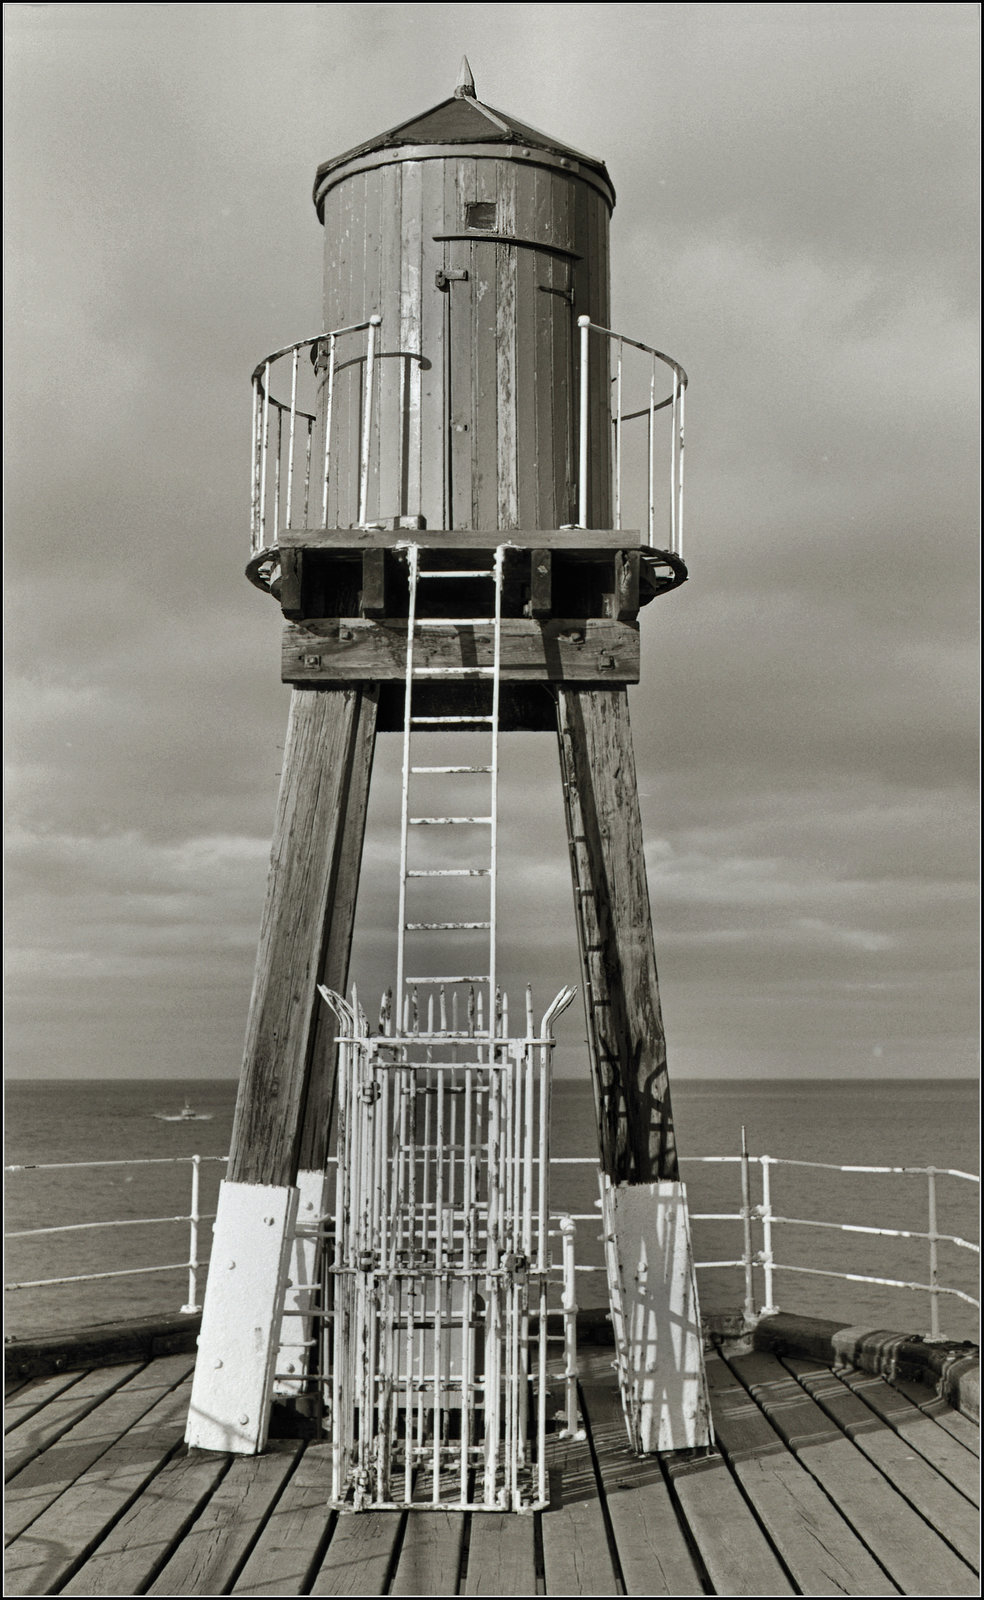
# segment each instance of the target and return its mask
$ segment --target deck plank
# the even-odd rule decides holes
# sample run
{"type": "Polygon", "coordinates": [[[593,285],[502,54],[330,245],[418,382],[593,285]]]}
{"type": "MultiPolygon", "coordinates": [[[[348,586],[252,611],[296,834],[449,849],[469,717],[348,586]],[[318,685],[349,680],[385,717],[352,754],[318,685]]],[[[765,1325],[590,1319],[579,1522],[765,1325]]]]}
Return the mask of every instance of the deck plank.
{"type": "Polygon", "coordinates": [[[48,1448],[28,1462],[8,1486],[6,1500],[5,1536],[7,1544],[24,1531],[37,1517],[117,1442],[165,1395],[188,1375],[194,1360],[188,1355],[161,1359],[142,1369],[73,1425],[48,1448]]]}
{"type": "Polygon", "coordinates": [[[174,1457],[158,1472],[87,1560],[59,1592],[66,1595],[141,1594],[170,1554],[228,1468],[228,1458],[195,1451],[174,1457]]]}
{"type": "Polygon", "coordinates": [[[980,1506],[979,1466],[977,1459],[932,1419],[880,1377],[837,1368],[837,1377],[912,1449],[918,1452],[941,1475],[975,1506],[980,1506]]]}
{"type": "Polygon", "coordinates": [[[232,1589],[233,1594],[268,1595],[296,1595],[303,1593],[313,1573],[318,1567],[334,1514],[328,1506],[331,1478],[331,1445],[319,1442],[308,1444],[295,1471],[273,1509],[232,1589]]]}
{"type": "Polygon", "coordinates": [[[466,1576],[460,1592],[466,1595],[492,1595],[523,1596],[536,1594],[535,1532],[533,1516],[491,1512],[472,1514],[466,1576]]]}
{"type": "Polygon", "coordinates": [[[86,1371],[69,1389],[53,1398],[38,1411],[26,1417],[11,1431],[5,1465],[5,1481],[9,1480],[31,1460],[49,1446],[118,1387],[140,1370],[140,1364],[130,1364],[86,1371]]]}
{"type": "Polygon", "coordinates": [[[42,1594],[51,1592],[71,1576],[182,1442],[190,1394],[190,1384],[186,1381],[158,1401],[149,1412],[61,1495],[9,1547],[7,1558],[7,1592],[15,1594],[42,1594]]]}
{"type": "Polygon", "coordinates": [[[223,1594],[229,1590],[304,1447],[299,1440],[271,1440],[264,1456],[235,1458],[196,1519],[147,1591],[151,1595],[196,1595],[223,1594]]]}
{"type": "Polygon", "coordinates": [[[783,1596],[795,1593],[780,1561],[734,1481],[720,1452],[714,1451],[704,1455],[686,1457],[682,1452],[663,1458],[675,1492],[715,1592],[722,1595],[783,1596]]]}
{"type": "Polygon", "coordinates": [[[607,1384],[597,1377],[582,1383],[583,1398],[626,1593],[641,1595],[696,1595],[704,1593],[702,1579],[678,1521],[670,1494],[657,1459],[635,1457],[628,1443],[620,1399],[612,1384],[609,1358],[607,1384]]]}
{"type": "Polygon", "coordinates": [[[753,1395],[777,1431],[835,1502],[842,1514],[904,1593],[932,1595],[978,1593],[973,1572],[908,1503],[774,1356],[758,1353],[729,1358],[728,1364],[753,1395]]]}
{"type": "MultiPolygon", "coordinates": [[[[852,1380],[858,1380],[859,1392],[828,1369],[810,1361],[789,1359],[784,1363],[826,1413],[915,1508],[976,1571],[979,1553],[978,1516],[973,1503],[947,1480],[890,1425],[879,1409],[878,1385],[892,1393],[880,1378],[851,1373],[852,1380]]],[[[930,1429],[935,1426],[917,1412],[920,1421],[930,1429]]]]}
{"type": "Polygon", "coordinates": [[[949,1402],[932,1392],[923,1384],[894,1377],[892,1385],[938,1425],[948,1432],[976,1456],[980,1457],[980,1425],[952,1407],[949,1402]]]}
{"type": "Polygon", "coordinates": [[[547,1435],[546,1456],[550,1486],[550,1506],[540,1515],[546,1592],[551,1595],[616,1595],[619,1590],[608,1544],[608,1539],[590,1449],[586,1439],[562,1439],[555,1435],[547,1435]]]}
{"type": "Polygon", "coordinates": [[[408,1513],[404,1535],[390,1594],[405,1596],[443,1596],[457,1594],[464,1532],[465,1513],[460,1511],[422,1511],[408,1513]]]}
{"type": "Polygon", "coordinates": [[[76,1371],[68,1373],[59,1373],[31,1379],[12,1385],[5,1398],[4,1413],[4,1433],[8,1433],[54,1398],[79,1381],[83,1373],[76,1371]]]}
{"type": "Polygon", "coordinates": [[[758,1406],[720,1357],[711,1357],[706,1364],[717,1441],[767,1533],[800,1590],[807,1595],[838,1594],[895,1595],[899,1591],[805,1468],[788,1449],[758,1406]]]}
{"type": "Polygon", "coordinates": [[[402,1512],[378,1512],[339,1515],[324,1558],[310,1591],[311,1595],[384,1595],[404,1521],[402,1512]]]}

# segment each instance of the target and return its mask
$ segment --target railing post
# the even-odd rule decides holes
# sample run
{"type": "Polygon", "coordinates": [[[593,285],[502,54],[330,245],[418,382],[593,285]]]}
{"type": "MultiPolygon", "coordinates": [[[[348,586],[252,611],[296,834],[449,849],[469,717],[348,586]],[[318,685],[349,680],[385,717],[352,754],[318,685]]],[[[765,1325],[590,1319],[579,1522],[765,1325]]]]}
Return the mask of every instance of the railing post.
{"type": "Polygon", "coordinates": [[[292,523],[292,506],[295,436],[297,382],[299,354],[299,347],[295,346],[292,358],[291,394],[289,428],[286,498],[286,513],[285,526],[290,527],[292,523]]]}
{"type": "Polygon", "coordinates": [[[741,1126],[741,1202],[744,1242],[743,1255],[745,1287],[745,1298],[744,1311],[747,1320],[753,1320],[755,1315],[754,1298],[752,1215],[751,1211],[749,1161],[745,1125],[741,1126]]]}
{"type": "Polygon", "coordinates": [[[369,460],[371,440],[371,426],[377,329],[382,321],[378,313],[369,318],[364,394],[363,425],[361,446],[358,525],[363,526],[367,519],[369,460]]]}
{"type": "Polygon", "coordinates": [[[265,362],[263,382],[264,391],[260,425],[260,476],[258,500],[259,504],[259,548],[265,548],[267,459],[269,448],[270,361],[265,362]]]}
{"type": "Polygon", "coordinates": [[[578,497],[578,528],[588,527],[588,456],[589,434],[588,418],[589,408],[589,354],[590,318],[582,315],[578,320],[580,331],[580,399],[579,432],[578,497]]]}
{"type": "Polygon", "coordinates": [[[562,1245],[562,1297],[565,1361],[565,1427],[561,1436],[578,1437],[577,1368],[577,1344],[576,1321],[577,1314],[575,1260],[575,1242],[576,1224],[571,1216],[560,1216],[558,1220],[562,1245]]]}
{"type": "Polygon", "coordinates": [[[328,497],[330,470],[330,452],[335,368],[336,333],[331,331],[328,337],[328,356],[326,384],[324,436],[322,481],[322,524],[327,527],[328,497]]]}
{"type": "Polygon", "coordinates": [[[683,554],[683,535],[684,471],[684,428],[685,386],[681,385],[679,391],[678,415],[679,419],[677,461],[678,465],[677,496],[677,529],[676,554],[682,558],[683,554]]]}
{"type": "Polygon", "coordinates": [[[774,1314],[779,1308],[774,1304],[773,1293],[774,1261],[772,1238],[772,1222],[771,1189],[769,1167],[773,1159],[767,1155],[762,1155],[759,1159],[762,1175],[762,1203],[760,1208],[763,1230],[762,1264],[764,1269],[764,1281],[765,1303],[761,1309],[763,1315],[774,1314]]]}
{"type": "Polygon", "coordinates": [[[262,444],[260,403],[259,398],[259,377],[253,377],[252,426],[253,472],[251,487],[251,553],[256,555],[262,547],[260,511],[262,444]]]}
{"type": "Polygon", "coordinates": [[[182,1313],[189,1314],[196,1313],[202,1309],[197,1302],[197,1271],[199,1266],[198,1253],[198,1226],[200,1219],[200,1155],[191,1156],[192,1172],[190,1216],[190,1225],[188,1298],[187,1303],[180,1308],[182,1313]]]}
{"type": "Polygon", "coordinates": [[[940,1336],[939,1294],[938,1283],[938,1236],[936,1182],[936,1169],[930,1166],[927,1170],[928,1184],[929,1279],[930,1285],[930,1325],[931,1337],[935,1339],[940,1336]]]}

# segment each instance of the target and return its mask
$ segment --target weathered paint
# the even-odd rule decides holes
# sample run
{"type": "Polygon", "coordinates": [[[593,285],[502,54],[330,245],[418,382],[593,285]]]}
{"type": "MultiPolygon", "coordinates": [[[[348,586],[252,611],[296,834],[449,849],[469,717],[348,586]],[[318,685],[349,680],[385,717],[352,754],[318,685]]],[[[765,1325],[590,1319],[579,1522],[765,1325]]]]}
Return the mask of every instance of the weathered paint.
{"type": "Polygon", "coordinates": [[[260,1453],[265,1447],[269,1422],[269,1405],[298,1196],[296,1187],[224,1181],[220,1189],[208,1283],[185,1439],[189,1447],[245,1454],[260,1453]]]}
{"type": "Polygon", "coordinates": [[[713,1442],[685,1186],[678,1182],[614,1185],[600,1174],[606,1262],[617,1353],[617,1367],[629,1440],[639,1454],[707,1446],[713,1442]]]}

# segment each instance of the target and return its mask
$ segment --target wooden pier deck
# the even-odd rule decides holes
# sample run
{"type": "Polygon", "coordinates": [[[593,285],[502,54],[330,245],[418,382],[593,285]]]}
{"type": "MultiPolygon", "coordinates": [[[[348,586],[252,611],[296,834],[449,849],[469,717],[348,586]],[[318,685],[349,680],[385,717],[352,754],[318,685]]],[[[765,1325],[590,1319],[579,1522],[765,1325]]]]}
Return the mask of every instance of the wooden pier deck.
{"type": "Polygon", "coordinates": [[[10,1386],[7,1404],[7,1593],[18,1595],[601,1595],[978,1594],[978,1427],[922,1387],[760,1351],[710,1356],[708,1367],[718,1447],[714,1452],[639,1460],[628,1451],[608,1350],[590,1350],[582,1361],[581,1398],[585,1439],[551,1443],[551,1507],[537,1516],[427,1512],[336,1515],[326,1506],[327,1445],[279,1439],[258,1459],[188,1452],[182,1442],[193,1357],[185,1354],[30,1379],[10,1386]]]}

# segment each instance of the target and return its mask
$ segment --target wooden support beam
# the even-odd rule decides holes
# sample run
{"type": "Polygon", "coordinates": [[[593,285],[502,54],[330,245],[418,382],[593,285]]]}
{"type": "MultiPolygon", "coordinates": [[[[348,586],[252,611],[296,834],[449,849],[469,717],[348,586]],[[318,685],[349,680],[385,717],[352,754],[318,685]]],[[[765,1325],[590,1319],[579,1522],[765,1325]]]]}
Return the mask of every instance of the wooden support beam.
{"type": "MultiPolygon", "coordinates": [[[[541,622],[531,618],[504,618],[501,627],[501,679],[505,682],[638,682],[639,673],[639,625],[602,618],[553,619],[541,622]]],[[[401,680],[405,679],[407,626],[405,617],[374,621],[359,617],[331,617],[285,626],[282,659],[282,679],[295,684],[401,680]]],[[[441,626],[426,619],[418,623],[417,665],[450,668],[492,667],[495,631],[489,626],[441,626]]]]}
{"type": "MultiPolygon", "coordinates": [[[[344,994],[347,988],[349,962],[354,926],[378,715],[378,691],[367,688],[362,695],[354,737],[345,813],[329,903],[318,983],[344,994]]],[[[329,1137],[335,1096],[337,1026],[333,1013],[317,998],[299,1161],[300,1170],[323,1171],[329,1152],[329,1137]]]]}
{"type": "Polygon", "coordinates": [[[557,688],[560,759],[585,997],[589,1051],[595,1088],[602,1166],[613,1182],[649,1183],[679,1178],[645,865],[643,839],[626,689],[557,688]]]}
{"type": "Polygon", "coordinates": [[[227,1175],[232,1182],[289,1186],[295,1180],[320,1001],[315,986],[330,964],[328,939],[340,949],[352,937],[349,922],[354,901],[351,860],[345,865],[349,830],[361,840],[365,800],[362,779],[352,777],[369,759],[378,691],[365,685],[296,690],[292,697],[270,866],[227,1175]],[[348,883],[345,910],[333,915],[333,896],[340,883],[348,883]],[[349,804],[353,796],[363,815],[354,819],[349,804]]]}
{"type": "Polygon", "coordinates": [[[365,549],[362,554],[362,587],[361,610],[364,616],[373,618],[386,616],[385,568],[386,552],[381,548],[365,549]]]}
{"type": "Polygon", "coordinates": [[[618,620],[627,620],[635,618],[640,608],[640,579],[641,557],[639,550],[627,549],[616,553],[614,564],[613,616],[618,620]]]}
{"type": "Polygon", "coordinates": [[[302,595],[304,553],[303,549],[285,549],[280,554],[280,580],[279,597],[284,616],[290,619],[300,619],[304,615],[302,595]]]}
{"type": "Polygon", "coordinates": [[[552,552],[549,548],[531,549],[530,556],[530,590],[529,613],[532,618],[548,618],[552,612],[552,552]]]}
{"type": "Polygon", "coordinates": [[[448,530],[429,529],[405,531],[382,527],[348,528],[293,527],[280,529],[276,540],[280,550],[297,547],[325,550],[349,550],[379,547],[391,549],[401,544],[415,543],[421,548],[446,552],[456,550],[491,550],[502,544],[518,548],[595,549],[613,550],[640,545],[643,537],[638,529],[591,529],[572,527],[523,530],[510,528],[497,531],[456,528],[448,530]]]}

